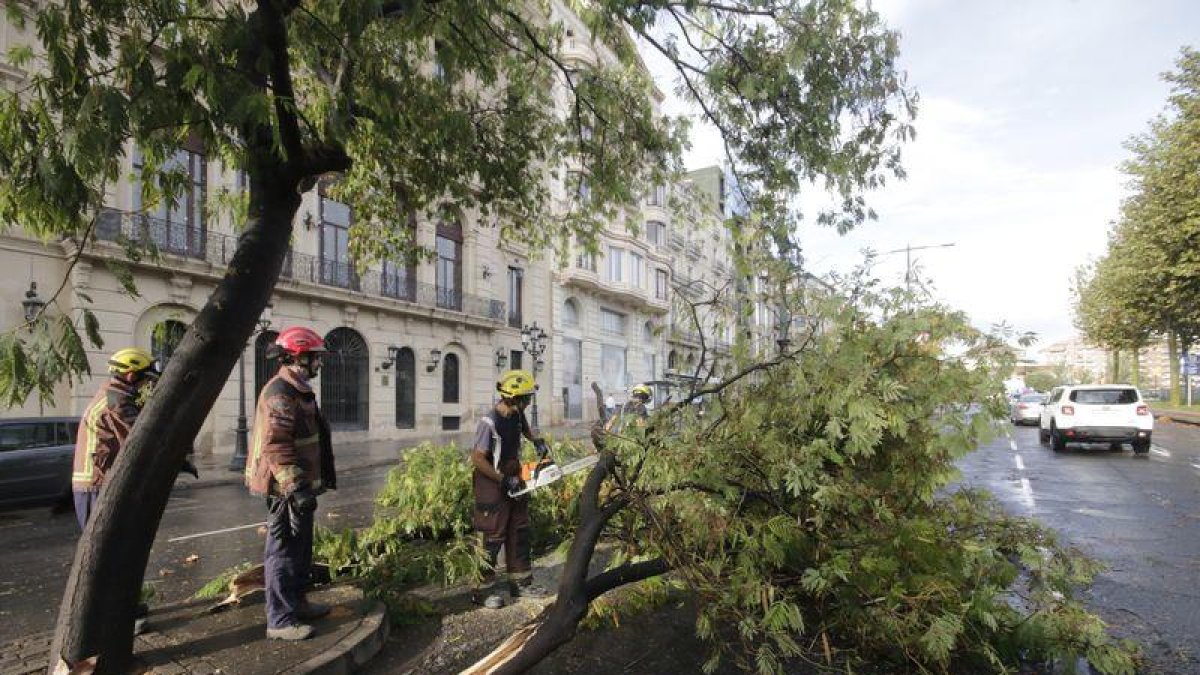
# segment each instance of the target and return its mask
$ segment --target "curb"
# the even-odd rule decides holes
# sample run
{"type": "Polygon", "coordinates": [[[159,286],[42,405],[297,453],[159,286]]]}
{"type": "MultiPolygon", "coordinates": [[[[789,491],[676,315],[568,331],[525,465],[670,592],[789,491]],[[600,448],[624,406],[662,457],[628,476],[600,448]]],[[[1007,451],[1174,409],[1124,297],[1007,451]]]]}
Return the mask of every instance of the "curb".
{"type": "Polygon", "coordinates": [[[1200,426],[1200,417],[1193,414],[1185,413],[1159,412],[1154,412],[1153,414],[1156,421],[1162,421],[1168,423],[1173,423],[1194,426],[1200,426]]]}
{"type": "MultiPolygon", "coordinates": [[[[182,491],[229,485],[244,485],[244,478],[242,472],[236,472],[230,471],[228,477],[194,480],[186,482],[178,481],[173,489],[182,491]]],[[[385,459],[371,460],[360,463],[348,464],[343,467],[338,467],[338,471],[348,471],[386,466],[398,463],[399,457],[385,459]]]]}
{"type": "Polygon", "coordinates": [[[364,665],[381,650],[388,636],[390,626],[384,604],[378,600],[373,600],[370,610],[365,614],[359,627],[333,645],[330,649],[283,672],[287,675],[351,675],[364,665]]]}

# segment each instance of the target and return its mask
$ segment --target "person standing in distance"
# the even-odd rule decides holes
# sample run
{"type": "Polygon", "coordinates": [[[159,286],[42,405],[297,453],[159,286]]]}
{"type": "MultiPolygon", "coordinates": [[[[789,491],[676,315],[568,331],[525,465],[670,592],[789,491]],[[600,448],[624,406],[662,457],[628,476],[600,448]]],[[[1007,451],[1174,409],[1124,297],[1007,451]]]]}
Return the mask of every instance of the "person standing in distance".
{"type": "Polygon", "coordinates": [[[329,607],[307,601],[306,591],[311,575],[314,517],[318,496],[326,490],[337,488],[329,429],[319,411],[310,381],[319,375],[325,350],[323,338],[307,327],[290,327],[281,332],[270,350],[269,357],[278,357],[281,365],[277,374],[264,386],[257,402],[252,445],[245,472],[245,481],[252,494],[265,497],[270,515],[264,553],[264,568],[268,638],[291,641],[308,639],[316,630],[306,622],[329,614],[329,607]]]}

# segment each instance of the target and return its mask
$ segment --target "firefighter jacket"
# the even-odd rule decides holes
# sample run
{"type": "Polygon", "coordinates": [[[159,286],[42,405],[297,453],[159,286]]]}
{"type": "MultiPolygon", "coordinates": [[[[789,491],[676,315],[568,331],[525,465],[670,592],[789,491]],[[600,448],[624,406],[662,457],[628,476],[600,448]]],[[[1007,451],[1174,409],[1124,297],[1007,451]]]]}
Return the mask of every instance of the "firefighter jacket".
{"type": "Polygon", "coordinates": [[[103,485],[105,474],[112,466],[117,454],[123,446],[152,388],[152,381],[147,379],[137,383],[130,383],[114,377],[103,384],[86,408],[77,433],[71,488],[75,491],[98,491],[103,485]]]}
{"type": "Polygon", "coordinates": [[[282,496],[287,495],[299,481],[307,482],[315,493],[336,488],[336,475],[334,466],[330,430],[320,413],[310,384],[295,374],[289,366],[282,366],[276,376],[264,386],[257,403],[251,446],[245,472],[245,481],[252,494],[282,496]]]}

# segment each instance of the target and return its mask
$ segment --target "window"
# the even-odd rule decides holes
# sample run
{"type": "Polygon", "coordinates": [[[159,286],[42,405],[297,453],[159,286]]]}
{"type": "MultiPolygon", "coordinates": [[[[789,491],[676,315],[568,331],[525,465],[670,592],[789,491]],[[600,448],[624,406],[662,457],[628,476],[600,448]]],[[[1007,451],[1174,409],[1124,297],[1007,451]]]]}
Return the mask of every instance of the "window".
{"type": "Polygon", "coordinates": [[[628,384],[626,369],[626,347],[611,345],[601,345],[601,378],[602,386],[605,392],[613,392],[624,390],[628,384]]]}
{"type": "Polygon", "coordinates": [[[178,150],[164,161],[161,167],[163,171],[178,172],[188,177],[183,194],[161,195],[158,204],[148,211],[143,201],[140,173],[144,166],[143,158],[140,148],[134,147],[133,165],[135,177],[132,187],[133,211],[143,214],[143,236],[163,251],[199,258],[205,258],[206,238],[206,221],[204,208],[206,201],[206,159],[198,144],[190,144],[187,148],[178,150]]]}
{"type": "Polygon", "coordinates": [[[509,368],[516,370],[522,369],[523,365],[523,352],[518,350],[512,350],[510,353],[509,368]]]}
{"type": "Polygon", "coordinates": [[[669,279],[667,271],[662,269],[656,269],[655,298],[662,300],[666,300],[668,297],[669,279]]]}
{"type": "Polygon", "coordinates": [[[579,313],[578,306],[575,300],[569,299],[564,302],[562,316],[563,325],[567,327],[575,327],[579,326],[579,313]]]}
{"type": "MultiPolygon", "coordinates": [[[[387,296],[411,302],[416,302],[416,265],[413,259],[409,258],[400,263],[389,260],[384,260],[381,281],[382,293],[387,296]]],[[[407,218],[406,223],[400,227],[407,236],[407,241],[411,246],[416,247],[416,218],[410,214],[407,218]]],[[[400,216],[404,218],[402,207],[400,216]]]]}
{"type": "Polygon", "coordinates": [[[582,341],[577,339],[563,338],[563,351],[564,409],[566,419],[581,419],[583,415],[582,360],[582,341]]]}
{"type": "Polygon", "coordinates": [[[21,423],[17,424],[7,424],[0,426],[0,452],[50,446],[55,445],[54,425],[50,423],[21,423]]]}
{"type": "Polygon", "coordinates": [[[1070,393],[1069,400],[1076,403],[1088,405],[1122,405],[1138,403],[1138,394],[1136,390],[1131,388],[1113,388],[1111,389],[1087,389],[1075,390],[1070,393]]]}
{"type": "Polygon", "coordinates": [[[255,340],[254,355],[255,370],[254,399],[256,401],[264,385],[277,373],[279,367],[278,357],[268,359],[267,354],[269,348],[274,342],[279,333],[269,330],[259,333],[255,340]]]}
{"type": "Polygon", "coordinates": [[[576,267],[593,272],[593,273],[597,271],[596,257],[593,253],[586,251],[581,251],[576,258],[576,267]]]}
{"type": "Polygon", "coordinates": [[[522,328],[523,290],[523,269],[509,266],[508,271],[509,294],[508,292],[508,323],[510,327],[518,328],[522,328]]]}
{"type": "Polygon", "coordinates": [[[320,375],[321,409],[332,428],[343,430],[366,430],[369,426],[369,354],[366,341],[358,332],[350,328],[340,327],[329,332],[325,337],[326,353],[323,358],[323,365],[320,375]]]}
{"type": "Polygon", "coordinates": [[[576,200],[579,204],[589,204],[591,197],[590,186],[587,175],[580,172],[570,172],[568,175],[568,188],[574,193],[576,200]]]}
{"type": "Polygon", "coordinates": [[[631,276],[630,281],[631,285],[637,288],[642,288],[644,283],[644,258],[641,254],[631,252],[631,276]]]}
{"type": "Polygon", "coordinates": [[[164,369],[186,333],[186,327],[182,322],[175,320],[166,320],[155,325],[151,332],[151,352],[154,357],[164,369]]]}
{"type": "Polygon", "coordinates": [[[437,230],[436,247],[437,260],[436,272],[437,306],[446,309],[461,310],[462,304],[462,225],[456,220],[439,223],[437,230]]]}
{"type": "Polygon", "coordinates": [[[660,246],[667,244],[667,240],[666,225],[659,221],[649,221],[646,226],[646,238],[649,243],[660,246]]]}
{"type": "Polygon", "coordinates": [[[657,366],[656,358],[657,354],[653,352],[648,352],[643,355],[644,359],[644,366],[646,373],[646,380],[655,380],[657,376],[656,374],[657,366]]]}
{"type": "Polygon", "coordinates": [[[320,206],[320,282],[327,285],[343,288],[357,288],[357,279],[349,260],[348,247],[349,230],[352,216],[350,207],[326,196],[322,187],[320,206]]]}
{"type": "Polygon", "coordinates": [[[613,282],[621,282],[623,278],[622,274],[624,251],[620,248],[609,246],[606,262],[606,280],[613,282]]]}
{"type": "Polygon", "coordinates": [[[643,335],[643,340],[649,344],[653,344],[655,339],[654,330],[653,324],[649,321],[644,324],[643,335]]]}
{"type": "Polygon", "coordinates": [[[459,361],[457,355],[451,353],[444,356],[443,363],[442,403],[460,403],[459,365],[459,361]]]}
{"type": "Polygon", "coordinates": [[[667,205],[667,191],[665,185],[658,185],[653,188],[648,198],[649,205],[662,207],[667,205]]]}
{"type": "Polygon", "coordinates": [[[626,317],[624,314],[603,308],[600,309],[601,318],[601,326],[602,330],[611,333],[624,335],[626,327],[626,317]]]}
{"type": "Polygon", "coordinates": [[[396,375],[395,424],[397,428],[406,429],[415,429],[416,389],[416,378],[415,355],[412,349],[405,347],[399,350],[395,361],[396,375]]]}

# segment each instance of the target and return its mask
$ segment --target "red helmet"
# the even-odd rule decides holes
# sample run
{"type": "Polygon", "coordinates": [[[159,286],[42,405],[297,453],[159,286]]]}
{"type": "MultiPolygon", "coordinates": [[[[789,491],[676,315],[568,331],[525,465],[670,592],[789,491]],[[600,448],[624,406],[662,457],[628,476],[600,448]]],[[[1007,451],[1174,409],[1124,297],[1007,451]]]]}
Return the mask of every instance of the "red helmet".
{"type": "Polygon", "coordinates": [[[296,356],[308,352],[325,352],[324,339],[313,330],[305,327],[291,327],[285,329],[279,334],[274,343],[283,351],[296,356]]]}

